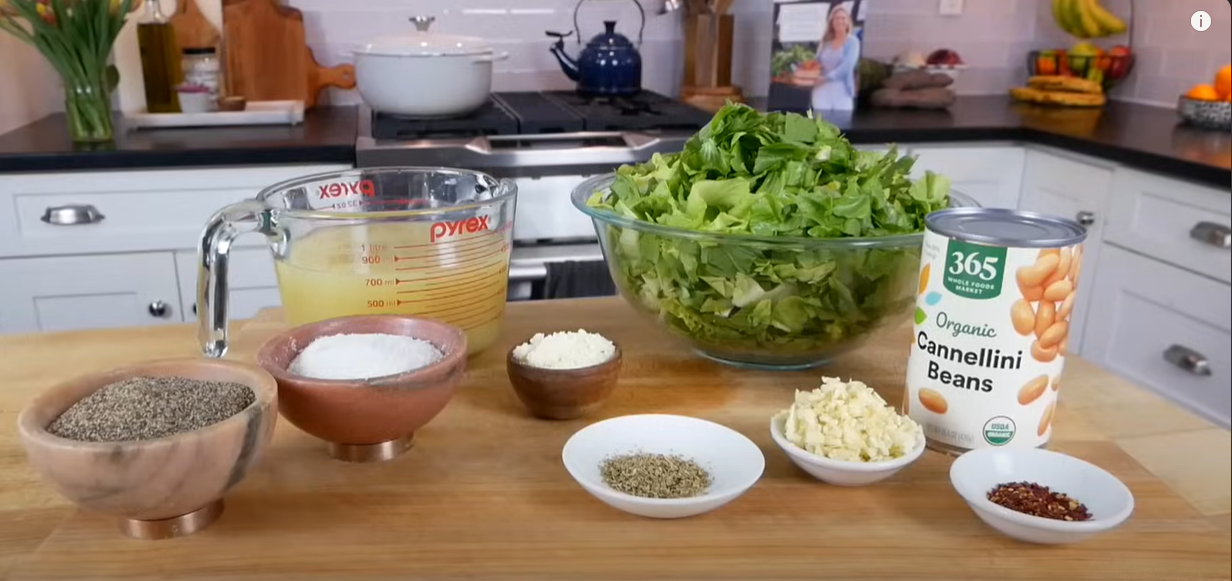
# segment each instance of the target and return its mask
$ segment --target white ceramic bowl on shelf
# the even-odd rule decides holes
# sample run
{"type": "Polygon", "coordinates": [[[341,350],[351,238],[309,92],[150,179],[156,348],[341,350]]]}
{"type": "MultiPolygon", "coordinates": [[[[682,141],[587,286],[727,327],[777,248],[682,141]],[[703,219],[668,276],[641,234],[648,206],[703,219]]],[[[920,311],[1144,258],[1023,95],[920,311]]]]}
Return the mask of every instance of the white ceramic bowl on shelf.
{"type": "Polygon", "coordinates": [[[922,438],[915,449],[906,455],[893,460],[870,462],[860,462],[830,459],[807,451],[796,446],[786,439],[784,432],[785,415],[778,414],[770,420],[770,431],[773,440],[787,455],[794,464],[817,479],[830,484],[842,486],[861,486],[875,483],[887,479],[920,458],[924,451],[925,446],[922,438]]]}
{"type": "Polygon", "coordinates": [[[1134,509],[1134,496],[1121,481],[1106,471],[1088,462],[1057,452],[1032,448],[985,448],[968,452],[957,458],[951,466],[950,475],[952,485],[980,519],[1001,533],[1021,541],[1042,544],[1062,544],[1078,542],[1120,526],[1129,518],[1134,509]],[[1033,516],[1008,509],[987,499],[987,494],[1001,484],[1026,481],[1036,483],[1068,496],[1086,505],[1092,517],[1089,521],[1065,521],[1033,516]]]}
{"type": "Polygon", "coordinates": [[[697,515],[716,509],[739,497],[756,483],[764,471],[765,457],[755,443],[736,431],[716,423],[691,417],[659,414],[619,416],[592,424],[576,432],[564,445],[562,459],[566,469],[579,485],[594,497],[614,508],[636,515],[653,518],[679,518],[697,515]],[[642,498],[617,491],[603,483],[600,470],[603,461],[611,457],[630,453],[649,453],[678,455],[693,460],[709,472],[713,482],[705,494],[691,498],[665,499],[642,498]]]}

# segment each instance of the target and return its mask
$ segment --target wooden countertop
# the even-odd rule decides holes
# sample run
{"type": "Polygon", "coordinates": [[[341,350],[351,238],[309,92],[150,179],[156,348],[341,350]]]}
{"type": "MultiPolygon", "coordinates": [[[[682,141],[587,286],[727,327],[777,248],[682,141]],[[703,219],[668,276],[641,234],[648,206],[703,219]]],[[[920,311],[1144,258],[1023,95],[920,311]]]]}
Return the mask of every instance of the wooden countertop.
{"type": "MultiPolygon", "coordinates": [[[[47,385],[84,372],[155,358],[193,356],[198,352],[192,326],[0,337],[0,579],[474,579],[1016,579],[1185,580],[1230,578],[1230,434],[1081,360],[1068,361],[1052,448],[1098,463],[1125,481],[1137,498],[1137,511],[1123,528],[1081,544],[1061,547],[1032,546],[1006,539],[979,522],[948,485],[949,458],[930,451],[916,464],[880,485],[850,489],[819,484],[790,464],[765,431],[768,416],[791,402],[793,390],[815,388],[823,371],[774,374],[734,370],[699,359],[616,298],[510,304],[503,340],[472,361],[464,386],[447,409],[419,433],[415,449],[390,463],[359,465],[329,460],[320,443],[283,421],[261,466],[231,492],[222,520],[198,535],[169,541],[135,541],[120,537],[109,517],[74,510],[29,471],[14,430],[19,408],[47,385]],[[719,421],[750,436],[764,451],[768,462],[762,480],[743,497],[713,513],[677,521],[646,520],[613,510],[588,495],[570,479],[559,460],[562,445],[575,430],[600,418],[643,412],[681,413],[719,421]],[[529,418],[509,388],[503,365],[506,350],[535,332],[583,326],[620,342],[626,359],[618,391],[599,414],[581,421],[549,422],[529,418]]],[[[907,342],[891,335],[824,370],[825,374],[861,378],[894,402],[901,393],[907,342]]],[[[233,358],[250,359],[263,340],[282,327],[277,311],[235,326],[233,358]]]]}

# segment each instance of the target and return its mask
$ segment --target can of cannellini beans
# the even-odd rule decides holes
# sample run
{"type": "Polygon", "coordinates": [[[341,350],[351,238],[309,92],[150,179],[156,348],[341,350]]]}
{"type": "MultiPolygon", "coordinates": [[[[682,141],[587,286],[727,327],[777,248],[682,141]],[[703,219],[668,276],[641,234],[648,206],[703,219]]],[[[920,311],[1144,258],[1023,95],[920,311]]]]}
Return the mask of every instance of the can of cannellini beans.
{"type": "Polygon", "coordinates": [[[1078,283],[1086,230],[1075,221],[1033,213],[1006,209],[956,208],[934,212],[927,217],[921,259],[913,340],[907,370],[903,412],[923,426],[929,448],[954,454],[985,447],[1044,447],[1049,442],[1078,283]]]}

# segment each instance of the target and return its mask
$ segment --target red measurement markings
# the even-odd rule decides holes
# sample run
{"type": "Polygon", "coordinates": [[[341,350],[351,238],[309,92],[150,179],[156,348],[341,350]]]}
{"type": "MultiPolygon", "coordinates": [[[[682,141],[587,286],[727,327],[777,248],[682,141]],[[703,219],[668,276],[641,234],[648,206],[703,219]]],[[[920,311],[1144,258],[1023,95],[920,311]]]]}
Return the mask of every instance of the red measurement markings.
{"type": "Polygon", "coordinates": [[[501,240],[497,239],[483,241],[479,244],[474,244],[458,247],[443,247],[435,249],[431,252],[420,254],[407,254],[399,253],[395,255],[394,262],[409,260],[425,260],[442,257],[455,258],[463,258],[484,253],[495,247],[500,249],[508,245],[501,240]]]}
{"type": "Polygon", "coordinates": [[[503,233],[512,227],[512,223],[506,223],[504,226],[462,239],[456,239],[440,243],[427,243],[407,245],[398,245],[393,247],[398,250],[410,250],[420,248],[440,248],[445,247],[450,244],[461,244],[484,239],[489,239],[503,233]]]}
{"type": "Polygon", "coordinates": [[[502,317],[506,306],[505,302],[500,302],[486,309],[460,317],[454,320],[450,321],[450,323],[461,328],[465,331],[474,329],[490,323],[502,317]]]}
{"type": "MultiPolygon", "coordinates": [[[[497,289],[496,292],[492,292],[462,304],[455,304],[442,308],[434,307],[428,308],[424,311],[435,317],[448,317],[464,313],[468,309],[474,309],[477,305],[489,300],[507,291],[503,289],[497,289]]],[[[399,307],[408,301],[398,301],[399,307]]]]}
{"type": "Polygon", "coordinates": [[[478,282],[488,278],[496,278],[501,277],[507,279],[507,270],[504,264],[499,264],[500,270],[493,272],[484,272],[477,275],[471,275],[469,278],[445,282],[438,282],[428,283],[424,285],[423,290],[429,292],[433,292],[441,290],[447,290],[456,285],[478,282]]]}
{"type": "MultiPolygon", "coordinates": [[[[394,270],[401,271],[408,271],[423,270],[437,268],[449,268],[466,265],[475,261],[481,261],[506,251],[506,248],[502,246],[476,256],[458,257],[448,257],[456,259],[452,262],[446,263],[428,264],[417,266],[398,267],[394,270]]],[[[395,256],[395,261],[400,260],[401,258],[395,256]]]]}
{"type": "MultiPolygon", "coordinates": [[[[474,268],[466,269],[445,273],[441,275],[429,277],[425,277],[414,279],[409,282],[420,282],[444,279],[451,279],[483,271],[502,264],[499,263],[481,265],[474,268]]],[[[458,280],[453,280],[448,284],[455,284],[458,280]]],[[[432,283],[435,284],[443,284],[441,283],[432,283]]]]}
{"type": "Polygon", "coordinates": [[[483,277],[492,278],[492,282],[483,282],[483,278],[472,279],[476,286],[458,291],[456,287],[444,288],[423,288],[411,290],[398,290],[398,294],[412,294],[419,298],[402,300],[403,303],[429,303],[439,300],[460,297],[463,293],[481,292],[490,288],[503,287],[509,282],[509,278],[499,277],[483,277]],[[445,290],[446,294],[438,294],[441,290],[445,290]]]}
{"type": "MultiPolygon", "coordinates": [[[[429,283],[420,289],[405,291],[396,291],[400,294],[405,294],[415,292],[421,292],[434,289],[440,287],[451,287],[457,284],[461,283],[477,281],[487,277],[495,276],[495,273],[481,273],[477,275],[468,272],[469,278],[444,282],[429,283]]],[[[394,279],[394,285],[418,283],[430,279],[419,278],[417,279],[394,279]]],[[[489,264],[487,267],[493,266],[489,264]]]]}
{"type": "Polygon", "coordinates": [[[497,236],[490,236],[486,233],[467,238],[416,246],[395,246],[394,248],[405,253],[412,253],[420,251],[429,252],[421,256],[429,256],[443,253],[450,250],[463,251],[469,251],[476,248],[483,248],[498,242],[503,242],[503,237],[497,236]]]}

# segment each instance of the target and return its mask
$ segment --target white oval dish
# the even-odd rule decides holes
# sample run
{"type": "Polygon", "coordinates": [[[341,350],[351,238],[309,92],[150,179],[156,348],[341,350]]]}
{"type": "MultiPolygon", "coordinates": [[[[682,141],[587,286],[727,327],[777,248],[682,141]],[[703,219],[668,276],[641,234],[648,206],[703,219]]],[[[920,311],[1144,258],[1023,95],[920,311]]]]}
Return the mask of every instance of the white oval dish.
{"type": "Polygon", "coordinates": [[[734,500],[754,485],[763,473],[765,464],[764,456],[756,444],[738,432],[714,422],[683,416],[659,414],[642,414],[617,417],[591,424],[575,433],[566,443],[562,452],[562,459],[567,471],[588,493],[612,507],[636,515],[653,518],[679,518],[697,515],[716,509],[734,500]],[[603,482],[600,473],[601,463],[609,457],[639,452],[678,455],[695,461],[709,472],[712,478],[712,485],[706,493],[695,497],[676,499],[656,499],[639,497],[616,491],[603,482]]]}
{"type": "Polygon", "coordinates": [[[921,457],[925,448],[922,438],[913,451],[902,457],[893,460],[869,462],[858,462],[832,459],[817,455],[797,447],[785,438],[784,433],[785,416],[777,414],[770,420],[770,432],[774,441],[788,456],[791,461],[807,473],[826,483],[842,486],[861,486],[871,484],[889,478],[921,457]]]}
{"type": "Polygon", "coordinates": [[[1134,496],[1121,481],[1106,471],[1090,463],[1061,453],[1035,448],[984,448],[965,453],[954,461],[950,470],[950,479],[954,488],[980,519],[999,532],[1021,541],[1042,544],[1062,544],[1078,542],[1120,526],[1129,518],[1134,509],[1134,496]],[[1086,505],[1093,520],[1075,522],[1050,519],[1020,513],[996,504],[987,499],[987,494],[1000,484],[1023,481],[1036,483],[1068,496],[1086,505]]]}

